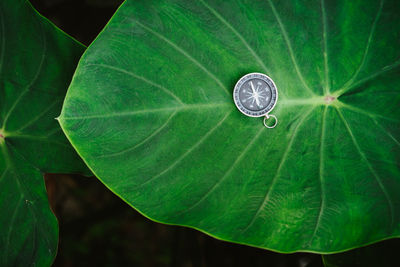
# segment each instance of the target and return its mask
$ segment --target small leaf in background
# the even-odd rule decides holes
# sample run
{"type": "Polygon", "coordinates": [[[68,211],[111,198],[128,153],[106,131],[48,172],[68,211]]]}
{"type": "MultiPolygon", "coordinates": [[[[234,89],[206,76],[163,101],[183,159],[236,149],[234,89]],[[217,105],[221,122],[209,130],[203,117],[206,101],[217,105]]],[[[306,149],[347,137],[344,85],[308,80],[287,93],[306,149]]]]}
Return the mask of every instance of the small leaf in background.
{"type": "Polygon", "coordinates": [[[127,0],[83,56],[69,88],[60,119],[63,129],[79,153],[100,180],[115,193],[146,216],[160,222],[193,227],[220,239],[283,252],[305,251],[316,252],[338,252],[400,235],[400,77],[400,6],[397,0],[339,1],[318,0],[308,1],[193,1],[175,0],[139,1],[127,0]],[[241,114],[233,104],[232,91],[237,80],[248,72],[263,72],[274,80],[279,91],[279,99],[274,111],[279,120],[278,126],[271,130],[262,126],[262,118],[250,118],[241,114]]]}
{"type": "Polygon", "coordinates": [[[60,111],[65,94],[77,62],[84,49],[82,45],[72,39],[35,11],[28,1],[4,0],[0,2],[0,172],[0,266],[50,266],[56,254],[58,238],[58,228],[56,219],[49,207],[43,177],[43,173],[90,173],[73,149],[63,134],[55,118],[60,111]]]}

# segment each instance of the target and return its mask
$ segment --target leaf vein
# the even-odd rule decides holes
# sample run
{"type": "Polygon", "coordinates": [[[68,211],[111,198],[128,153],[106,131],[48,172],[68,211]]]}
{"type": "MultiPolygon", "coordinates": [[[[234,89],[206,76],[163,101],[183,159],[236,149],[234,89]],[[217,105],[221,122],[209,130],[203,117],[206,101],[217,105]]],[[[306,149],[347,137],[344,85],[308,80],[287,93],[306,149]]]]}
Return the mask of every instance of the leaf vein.
{"type": "Polygon", "coordinates": [[[231,93],[216,76],[212,73],[204,66],[197,60],[180,47],[167,38],[161,34],[155,31],[143,24],[138,21],[134,21],[140,26],[160,39],[164,41],[168,44],[187,58],[191,61],[196,65],[208,75],[222,88],[224,92],[230,95],[231,93]]]}
{"type": "Polygon", "coordinates": [[[251,47],[243,37],[227,20],[219,13],[213,8],[209,5],[203,0],[199,0],[205,7],[211,11],[211,13],[230,29],[240,40],[249,51],[256,60],[262,67],[267,73],[270,73],[264,63],[254,50],[251,47]]]}
{"type": "Polygon", "coordinates": [[[188,208],[186,210],[179,212],[179,214],[188,212],[197,206],[202,202],[225,180],[234,169],[238,163],[242,160],[243,157],[252,146],[258,139],[262,132],[262,131],[266,129],[260,127],[260,129],[256,134],[241,152],[238,156],[234,162],[224,175],[203,195],[198,201],[188,208]]]}
{"type": "Polygon", "coordinates": [[[6,124],[9,118],[9,117],[17,106],[26,93],[27,93],[38,78],[43,67],[44,62],[47,49],[46,41],[46,37],[43,31],[43,27],[40,23],[41,27],[41,34],[43,41],[43,49],[41,59],[39,64],[38,69],[34,76],[32,80],[21,93],[14,102],[13,104],[8,111],[4,118],[2,129],[6,129],[6,124]]]}
{"type": "Polygon", "coordinates": [[[11,235],[14,228],[14,224],[17,217],[17,215],[20,209],[23,198],[22,195],[21,195],[12,214],[10,222],[8,229],[7,235],[5,249],[4,247],[5,254],[5,258],[6,256],[5,262],[7,262],[7,257],[10,253],[8,252],[11,240],[11,235]]]}
{"type": "Polygon", "coordinates": [[[324,144],[326,129],[326,115],[328,107],[326,106],[325,106],[322,117],[322,122],[320,140],[320,152],[319,170],[320,192],[320,199],[321,199],[320,203],[319,212],[316,221],[315,227],[309,243],[311,246],[314,239],[319,228],[322,216],[324,211],[325,205],[325,199],[324,178],[324,144]]]}
{"type": "MultiPolygon", "coordinates": [[[[394,69],[400,65],[400,60],[398,60],[393,63],[382,68],[381,70],[374,73],[368,76],[363,78],[358,81],[353,83],[352,85],[347,88],[347,91],[349,91],[371,80],[394,69]]],[[[339,91],[335,92],[336,95],[340,95],[345,92],[342,91],[344,90],[337,90],[339,91]]]]}
{"type": "Polygon", "coordinates": [[[310,94],[314,96],[315,94],[307,84],[300,70],[295,57],[294,54],[290,41],[284,26],[281,20],[279,15],[276,10],[274,5],[271,0],[268,0],[275,18],[277,21],[281,32],[283,36],[289,51],[289,54],[294,66],[296,72],[303,86],[310,94]]]}
{"type": "Polygon", "coordinates": [[[205,133],[201,139],[192,146],[183,154],[176,160],[170,165],[162,171],[156,175],[152,177],[143,183],[137,186],[140,187],[156,179],[175,167],[178,164],[195,149],[205,141],[218,127],[222,125],[222,124],[232,112],[232,111],[229,112],[227,112],[225,116],[212,128],[205,133]]]}
{"type": "MultiPolygon", "coordinates": [[[[400,142],[386,129],[376,120],[376,114],[373,114],[373,115],[368,112],[358,112],[358,113],[366,116],[370,118],[375,124],[381,128],[383,132],[387,135],[399,146],[400,146],[400,142]]],[[[345,106],[345,108],[349,108],[347,107],[345,106]]],[[[350,110],[354,110],[350,108],[350,110]]]]}
{"type": "Polygon", "coordinates": [[[252,226],[259,215],[264,208],[266,204],[269,200],[269,197],[273,189],[280,174],[280,172],[286,160],[293,143],[298,131],[305,120],[314,109],[315,108],[311,108],[308,112],[305,113],[299,122],[294,130],[292,135],[286,148],[284,152],[278,167],[276,173],[271,182],[271,184],[264,197],[259,207],[255,213],[253,217],[248,224],[241,232],[243,233],[245,232],[252,226]]]}
{"type": "MultiPolygon", "coordinates": [[[[35,140],[41,142],[49,143],[63,146],[67,148],[71,148],[70,144],[57,141],[53,140],[49,140],[47,135],[45,136],[26,135],[20,134],[16,134],[14,135],[8,135],[9,139],[14,138],[19,139],[17,138],[26,139],[35,140]]],[[[11,145],[10,142],[9,144],[11,145]]]]}
{"type": "Polygon", "coordinates": [[[5,176],[7,171],[8,171],[8,167],[7,169],[6,167],[0,176],[0,183],[2,181],[5,176]]]}
{"type": "Polygon", "coordinates": [[[142,81],[150,85],[158,88],[162,90],[166,93],[171,96],[179,103],[183,105],[184,105],[183,101],[170,90],[142,76],[136,74],[130,71],[125,70],[121,68],[112,66],[110,65],[93,63],[90,63],[85,65],[86,66],[96,66],[106,68],[119,72],[126,74],[142,81]]]}
{"type": "Polygon", "coordinates": [[[97,114],[81,116],[67,117],[63,117],[59,119],[61,120],[77,120],[88,119],[107,118],[111,118],[129,116],[140,114],[153,113],[169,111],[182,110],[204,109],[207,108],[219,108],[223,106],[230,106],[230,104],[226,103],[212,103],[208,104],[188,104],[180,106],[159,108],[153,109],[148,109],[132,111],[128,111],[115,113],[103,114],[97,114]]]}
{"type": "Polygon", "coordinates": [[[341,107],[348,109],[360,114],[366,115],[372,117],[376,117],[390,121],[396,122],[399,123],[400,121],[393,118],[388,117],[378,114],[372,113],[363,109],[355,107],[354,106],[343,103],[341,103],[340,106],[341,107]]]}
{"type": "Polygon", "coordinates": [[[324,49],[323,53],[324,61],[325,83],[324,91],[325,95],[331,94],[330,93],[330,85],[329,68],[327,42],[327,20],[325,4],[325,0],[321,0],[321,11],[322,15],[323,35],[323,43],[324,49]]]}
{"type": "Polygon", "coordinates": [[[179,111],[175,110],[163,124],[163,125],[153,132],[143,140],[140,142],[131,147],[118,152],[113,153],[109,154],[102,155],[97,157],[98,158],[108,158],[110,157],[122,155],[130,151],[132,151],[136,149],[137,147],[141,146],[150,140],[156,135],[164,129],[169,123],[176,114],[179,111]]]}
{"type": "Polygon", "coordinates": [[[369,161],[364,152],[362,151],[360,146],[355,138],[355,137],[347,121],[344,117],[341,111],[337,108],[336,109],[336,110],[351,138],[354,145],[356,149],[359,153],[361,157],[366,164],[368,168],[373,175],[379,186],[385,197],[390,209],[389,208],[391,219],[391,226],[393,226],[394,220],[394,207],[391,199],[381,179],[372,166],[369,161]]]}
{"type": "Polygon", "coordinates": [[[61,102],[61,99],[58,99],[56,100],[44,110],[36,116],[30,121],[26,124],[20,127],[19,129],[15,130],[15,132],[20,132],[30,126],[38,120],[53,108],[59,103],[61,102]]]}
{"type": "Polygon", "coordinates": [[[373,36],[375,32],[376,26],[382,12],[384,0],[380,0],[380,6],[372,24],[368,39],[367,40],[367,44],[366,44],[362,59],[357,69],[349,80],[344,84],[342,88],[337,91],[341,93],[339,94],[345,93],[347,89],[351,88],[354,81],[364,66],[369,52],[370,45],[372,41],[373,36]]]}

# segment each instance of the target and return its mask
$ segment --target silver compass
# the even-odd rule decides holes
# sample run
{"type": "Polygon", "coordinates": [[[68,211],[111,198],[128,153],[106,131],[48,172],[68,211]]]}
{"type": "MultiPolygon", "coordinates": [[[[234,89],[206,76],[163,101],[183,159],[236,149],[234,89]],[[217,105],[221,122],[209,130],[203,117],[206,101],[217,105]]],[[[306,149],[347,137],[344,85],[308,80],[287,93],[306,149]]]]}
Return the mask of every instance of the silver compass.
{"type": "Polygon", "coordinates": [[[260,73],[249,73],[239,79],[234,88],[233,96],[235,104],[240,111],[247,116],[254,117],[258,117],[265,116],[264,121],[264,125],[268,128],[274,128],[277,123],[277,118],[273,115],[269,115],[269,113],[275,106],[277,102],[278,96],[278,92],[276,86],[271,78],[264,74],[260,73]],[[273,117],[275,121],[272,126],[268,125],[266,121],[271,117],[273,117]]]}

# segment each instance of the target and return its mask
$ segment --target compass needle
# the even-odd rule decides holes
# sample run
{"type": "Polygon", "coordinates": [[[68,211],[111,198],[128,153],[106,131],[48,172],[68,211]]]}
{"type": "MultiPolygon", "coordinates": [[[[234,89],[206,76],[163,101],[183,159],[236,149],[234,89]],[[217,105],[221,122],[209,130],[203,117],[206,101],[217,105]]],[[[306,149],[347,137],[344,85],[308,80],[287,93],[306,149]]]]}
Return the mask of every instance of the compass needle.
{"type": "Polygon", "coordinates": [[[258,93],[257,95],[256,93],[255,98],[256,102],[258,106],[260,106],[259,97],[258,93]]]}
{"type": "Polygon", "coordinates": [[[251,80],[249,83],[251,87],[253,94],[255,94],[255,91],[254,86],[251,80]]]}

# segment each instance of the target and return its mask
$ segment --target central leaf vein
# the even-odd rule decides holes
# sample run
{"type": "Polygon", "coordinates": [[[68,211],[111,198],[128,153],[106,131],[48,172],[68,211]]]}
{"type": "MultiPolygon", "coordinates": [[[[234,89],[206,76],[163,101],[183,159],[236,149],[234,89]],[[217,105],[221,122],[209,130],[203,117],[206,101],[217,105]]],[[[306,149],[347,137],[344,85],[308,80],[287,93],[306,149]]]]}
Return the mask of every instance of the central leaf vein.
{"type": "Polygon", "coordinates": [[[160,108],[151,109],[147,109],[131,111],[127,111],[115,113],[101,114],[96,114],[83,116],[65,117],[60,118],[63,120],[77,120],[88,119],[107,118],[111,118],[129,116],[140,114],[152,113],[169,111],[182,110],[191,110],[198,109],[200,110],[206,108],[220,108],[224,106],[229,107],[227,106],[232,106],[231,104],[227,103],[211,103],[207,104],[189,104],[177,106],[173,106],[160,108]]]}

